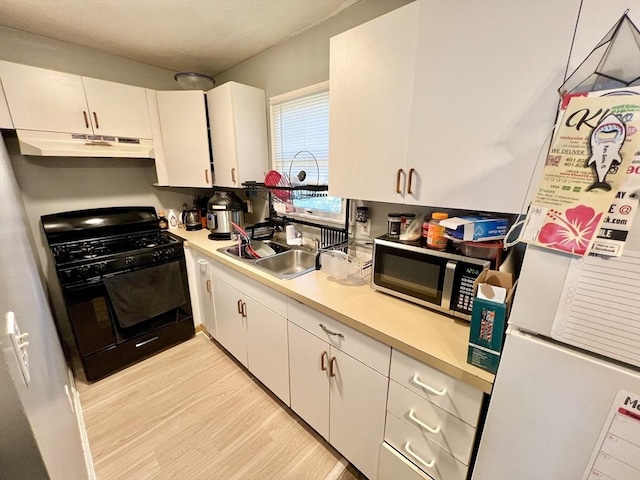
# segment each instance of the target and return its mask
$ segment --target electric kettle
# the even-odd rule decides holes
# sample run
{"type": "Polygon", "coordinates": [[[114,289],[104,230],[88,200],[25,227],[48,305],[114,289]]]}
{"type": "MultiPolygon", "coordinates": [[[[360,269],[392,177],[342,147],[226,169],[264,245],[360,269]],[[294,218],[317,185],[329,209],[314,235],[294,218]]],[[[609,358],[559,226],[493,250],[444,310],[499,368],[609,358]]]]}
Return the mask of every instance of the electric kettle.
{"type": "Polygon", "coordinates": [[[200,220],[199,215],[197,210],[193,209],[194,210],[185,210],[182,215],[182,221],[187,231],[191,231],[198,230],[202,229],[202,224],[200,220]]]}

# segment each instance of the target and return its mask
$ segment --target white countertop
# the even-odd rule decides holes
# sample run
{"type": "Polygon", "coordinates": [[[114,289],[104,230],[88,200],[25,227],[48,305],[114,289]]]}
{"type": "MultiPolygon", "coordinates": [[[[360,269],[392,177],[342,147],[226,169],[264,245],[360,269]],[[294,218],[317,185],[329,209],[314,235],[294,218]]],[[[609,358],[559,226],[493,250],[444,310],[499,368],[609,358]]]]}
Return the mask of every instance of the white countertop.
{"type": "Polygon", "coordinates": [[[473,386],[487,393],[491,392],[494,375],[467,363],[467,348],[469,336],[469,322],[453,318],[392,296],[373,290],[369,285],[359,286],[345,286],[329,280],[322,271],[314,271],[290,280],[282,280],[263,272],[240,260],[236,260],[216,250],[234,243],[230,241],[214,241],[208,239],[209,230],[189,231],[182,229],[173,229],[169,232],[186,239],[185,246],[196,250],[229,267],[362,332],[386,344],[473,386]]]}

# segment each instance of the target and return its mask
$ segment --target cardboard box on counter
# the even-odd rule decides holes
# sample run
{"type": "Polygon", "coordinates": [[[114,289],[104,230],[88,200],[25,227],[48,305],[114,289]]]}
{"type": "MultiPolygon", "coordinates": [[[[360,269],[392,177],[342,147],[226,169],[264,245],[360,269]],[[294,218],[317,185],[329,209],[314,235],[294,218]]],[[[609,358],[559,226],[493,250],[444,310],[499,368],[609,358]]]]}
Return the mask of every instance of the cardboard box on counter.
{"type": "Polygon", "coordinates": [[[485,270],[477,279],[474,284],[474,298],[470,330],[470,336],[468,349],[467,362],[478,367],[495,374],[497,370],[504,341],[508,316],[515,287],[512,274],[490,270],[485,270]],[[501,298],[500,289],[506,289],[506,294],[504,302],[497,302],[489,299],[496,298],[501,298]],[[482,289],[482,294],[478,295],[482,289]]]}
{"type": "Polygon", "coordinates": [[[446,219],[440,221],[440,225],[445,227],[447,235],[453,238],[465,241],[480,241],[499,240],[504,238],[507,232],[508,224],[508,219],[504,218],[497,218],[473,216],[466,216],[462,217],[455,217],[446,219]]]}

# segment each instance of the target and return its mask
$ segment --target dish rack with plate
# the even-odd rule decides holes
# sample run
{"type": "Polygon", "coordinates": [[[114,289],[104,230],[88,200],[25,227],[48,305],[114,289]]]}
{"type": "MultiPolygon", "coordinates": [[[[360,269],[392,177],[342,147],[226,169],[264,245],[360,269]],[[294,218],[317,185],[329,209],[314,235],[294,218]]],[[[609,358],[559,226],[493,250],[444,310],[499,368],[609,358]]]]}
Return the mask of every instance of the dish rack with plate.
{"type": "Polygon", "coordinates": [[[362,285],[370,283],[372,268],[373,245],[369,243],[360,243],[353,240],[349,240],[329,248],[321,248],[318,252],[320,259],[319,263],[322,270],[328,275],[329,279],[345,285],[362,285]]]}

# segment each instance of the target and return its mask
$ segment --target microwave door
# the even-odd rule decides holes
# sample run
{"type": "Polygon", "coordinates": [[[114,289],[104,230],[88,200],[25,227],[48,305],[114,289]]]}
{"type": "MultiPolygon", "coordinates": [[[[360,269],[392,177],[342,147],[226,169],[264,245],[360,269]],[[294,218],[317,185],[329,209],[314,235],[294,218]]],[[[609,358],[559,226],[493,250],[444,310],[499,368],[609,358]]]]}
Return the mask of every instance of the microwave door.
{"type": "Polygon", "coordinates": [[[376,248],[375,256],[374,277],[373,281],[377,289],[433,308],[448,310],[450,303],[450,295],[443,292],[450,292],[454,280],[455,262],[445,258],[393,247],[378,244],[376,248]]]}

